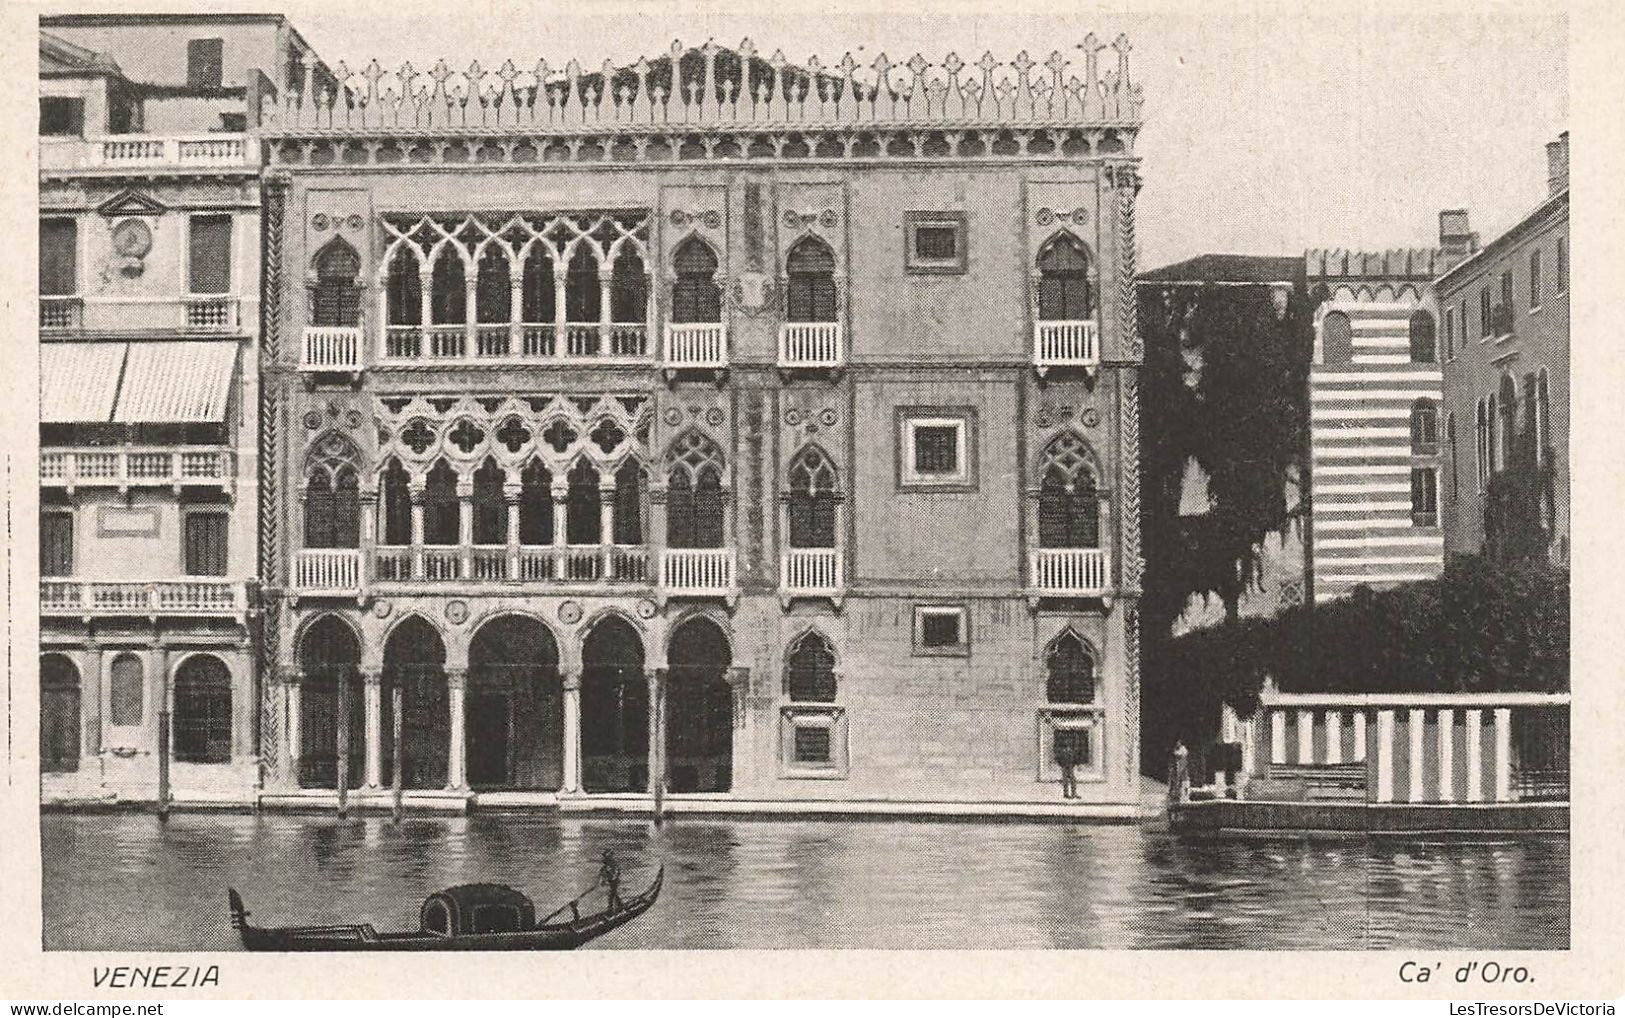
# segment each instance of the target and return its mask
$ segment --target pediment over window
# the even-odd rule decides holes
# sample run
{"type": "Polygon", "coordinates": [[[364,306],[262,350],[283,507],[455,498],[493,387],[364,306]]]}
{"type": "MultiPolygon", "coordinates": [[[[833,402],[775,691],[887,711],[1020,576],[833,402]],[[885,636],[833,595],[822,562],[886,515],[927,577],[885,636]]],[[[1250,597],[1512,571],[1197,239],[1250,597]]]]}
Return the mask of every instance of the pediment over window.
{"type": "Polygon", "coordinates": [[[131,187],[122,191],[97,207],[97,212],[106,217],[159,215],[168,211],[168,207],[149,195],[139,192],[131,187]]]}

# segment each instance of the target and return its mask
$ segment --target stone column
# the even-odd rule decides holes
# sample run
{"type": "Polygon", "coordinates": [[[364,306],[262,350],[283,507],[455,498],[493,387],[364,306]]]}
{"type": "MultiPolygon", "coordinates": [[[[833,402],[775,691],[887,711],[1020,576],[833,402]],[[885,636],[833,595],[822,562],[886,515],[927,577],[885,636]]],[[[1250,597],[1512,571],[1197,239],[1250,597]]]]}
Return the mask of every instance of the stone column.
{"type": "Polygon", "coordinates": [[[561,788],[564,793],[576,793],[581,791],[581,705],[580,698],[582,677],[580,671],[566,672],[563,677],[563,772],[561,788]]]}
{"type": "Polygon", "coordinates": [[[411,505],[410,561],[410,574],[412,579],[421,581],[424,577],[424,509],[425,483],[422,478],[415,478],[408,482],[408,492],[411,505]]]}
{"type": "Polygon", "coordinates": [[[430,355],[429,338],[430,327],[432,323],[432,269],[426,262],[419,265],[420,287],[420,314],[419,357],[430,355]]]}
{"type": "Polygon", "coordinates": [[[301,729],[302,714],[301,703],[301,686],[303,674],[296,669],[291,669],[283,674],[286,717],[284,726],[285,744],[285,758],[288,764],[287,776],[290,788],[298,788],[300,783],[301,729]]]}
{"type": "Polygon", "coordinates": [[[1352,762],[1365,762],[1367,754],[1366,735],[1366,715],[1364,710],[1359,710],[1352,715],[1352,762]]]}
{"type": "Polygon", "coordinates": [[[664,787],[665,748],[664,743],[664,705],[663,701],[665,669],[647,669],[646,674],[648,689],[648,754],[649,792],[652,796],[664,787]]]}
{"type": "Polygon", "coordinates": [[[613,270],[612,265],[600,266],[600,293],[599,356],[609,356],[612,352],[612,318],[613,270]]]}
{"type": "Polygon", "coordinates": [[[445,673],[448,686],[449,722],[447,790],[462,791],[467,789],[466,768],[466,727],[464,706],[467,675],[467,668],[446,668],[445,673]]]}
{"type": "Polygon", "coordinates": [[[1296,718],[1297,724],[1297,763],[1302,764],[1315,764],[1313,744],[1314,726],[1313,722],[1314,714],[1311,710],[1302,709],[1297,712],[1296,718]]]}
{"type": "Polygon", "coordinates": [[[1326,750],[1325,763],[1334,765],[1342,763],[1342,712],[1338,710],[1329,710],[1324,713],[1326,732],[1326,750]]]}
{"type": "Polygon", "coordinates": [[[1464,712],[1464,729],[1466,785],[1465,793],[1467,801],[1472,802],[1482,801],[1482,711],[1477,709],[1469,709],[1464,712]]]}
{"type": "Polygon", "coordinates": [[[1453,775],[1453,750],[1454,710],[1446,708],[1437,711],[1437,744],[1439,765],[1438,776],[1438,798],[1442,803],[1454,800],[1453,775]]]}
{"type": "Polygon", "coordinates": [[[568,498],[568,482],[566,477],[554,477],[550,489],[554,507],[553,522],[553,545],[555,549],[555,580],[567,580],[568,560],[567,532],[568,498]]]}
{"type": "Polygon", "coordinates": [[[1407,801],[1418,802],[1425,800],[1424,784],[1425,742],[1424,744],[1425,710],[1411,707],[1408,711],[1408,780],[1407,801]]]}
{"type": "Polygon", "coordinates": [[[467,580],[473,577],[472,559],[473,555],[473,483],[471,477],[460,477],[456,484],[456,495],[458,499],[459,521],[458,537],[460,560],[460,578],[467,580]]]}
{"type": "Polygon", "coordinates": [[[566,285],[568,262],[573,250],[567,249],[560,259],[553,261],[555,300],[554,343],[556,357],[563,358],[567,356],[567,290],[566,285]]]}
{"type": "Polygon", "coordinates": [[[82,653],[80,662],[84,755],[88,757],[99,756],[101,749],[103,718],[102,710],[103,668],[104,653],[99,645],[92,641],[82,653]]]}
{"type": "Polygon", "coordinates": [[[1511,763],[1511,750],[1510,709],[1503,707],[1494,709],[1494,761],[1493,784],[1494,802],[1505,802],[1511,799],[1510,779],[1511,763]]]}
{"type": "Polygon", "coordinates": [[[510,267],[517,270],[510,274],[510,321],[508,343],[508,352],[510,356],[518,356],[522,351],[523,285],[523,264],[510,267]]]}
{"type": "Polygon", "coordinates": [[[1395,729],[1394,728],[1394,712],[1390,710],[1378,710],[1377,715],[1377,791],[1376,798],[1378,802],[1393,802],[1393,762],[1395,729]]]}
{"type": "Polygon", "coordinates": [[[509,580],[518,580],[520,576],[520,502],[522,491],[520,483],[509,481],[504,483],[503,496],[506,514],[506,537],[508,564],[506,575],[509,580]]]}
{"type": "Polygon", "coordinates": [[[381,703],[382,671],[378,668],[362,669],[365,701],[365,740],[366,744],[365,779],[366,786],[370,789],[380,788],[382,769],[382,728],[381,703]]]}
{"type": "Polygon", "coordinates": [[[363,587],[367,587],[376,577],[377,514],[379,499],[378,490],[374,487],[365,487],[359,493],[359,503],[361,516],[360,541],[360,551],[361,557],[360,576],[363,587]]]}
{"type": "Polygon", "coordinates": [[[602,558],[602,577],[606,580],[613,578],[614,519],[615,515],[615,493],[614,474],[600,478],[599,492],[601,509],[600,541],[602,558]]]}
{"type": "Polygon", "coordinates": [[[1278,710],[1270,710],[1271,741],[1270,760],[1271,764],[1285,764],[1287,752],[1286,745],[1286,715],[1284,711],[1278,710]]]}
{"type": "Polygon", "coordinates": [[[472,272],[468,272],[465,276],[465,356],[474,356],[476,349],[476,334],[478,318],[477,307],[477,292],[478,266],[474,265],[472,272]]]}

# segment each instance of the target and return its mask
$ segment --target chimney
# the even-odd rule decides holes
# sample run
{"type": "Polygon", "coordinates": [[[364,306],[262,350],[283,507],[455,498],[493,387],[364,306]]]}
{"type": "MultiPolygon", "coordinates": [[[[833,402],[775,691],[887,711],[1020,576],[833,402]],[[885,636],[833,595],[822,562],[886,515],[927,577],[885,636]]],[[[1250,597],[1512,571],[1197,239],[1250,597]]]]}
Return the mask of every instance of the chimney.
{"type": "Polygon", "coordinates": [[[1557,140],[1546,144],[1549,195],[1555,195],[1568,187],[1569,156],[1569,131],[1563,131],[1557,140]]]}
{"type": "Polygon", "coordinates": [[[1470,230],[1468,209],[1447,209],[1439,212],[1439,243],[1444,259],[1446,270],[1476,252],[1479,245],[1478,235],[1470,230]]]}

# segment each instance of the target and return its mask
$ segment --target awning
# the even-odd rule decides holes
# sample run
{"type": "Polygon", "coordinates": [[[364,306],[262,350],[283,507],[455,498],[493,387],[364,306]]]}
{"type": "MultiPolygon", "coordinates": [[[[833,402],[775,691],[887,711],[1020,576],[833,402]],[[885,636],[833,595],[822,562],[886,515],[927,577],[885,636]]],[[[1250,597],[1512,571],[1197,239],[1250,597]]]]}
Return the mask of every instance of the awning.
{"type": "Polygon", "coordinates": [[[131,343],[113,419],[115,423],[130,424],[222,423],[226,419],[239,345],[233,341],[165,342],[131,343]]]}
{"type": "Polygon", "coordinates": [[[40,346],[41,365],[40,420],[42,424],[69,424],[108,423],[112,417],[128,345],[124,343],[47,343],[40,346]]]}

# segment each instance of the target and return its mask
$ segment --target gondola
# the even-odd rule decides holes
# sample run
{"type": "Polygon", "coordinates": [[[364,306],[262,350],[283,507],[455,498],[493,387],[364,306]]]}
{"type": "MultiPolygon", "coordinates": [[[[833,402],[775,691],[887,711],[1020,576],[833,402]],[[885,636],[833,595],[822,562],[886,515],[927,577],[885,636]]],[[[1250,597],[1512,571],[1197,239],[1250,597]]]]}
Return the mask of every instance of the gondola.
{"type": "Polygon", "coordinates": [[[644,893],[622,900],[610,882],[604,910],[582,915],[581,902],[605,883],[601,882],[538,922],[530,898],[509,886],[485,883],[459,885],[431,894],[422,904],[418,931],[379,932],[367,923],[286,927],[259,927],[248,923],[249,913],[236,889],[228,889],[232,923],[247,950],[287,952],[326,951],[537,951],[574,949],[640,916],[654,904],[662,888],[663,866],[644,893]]]}

